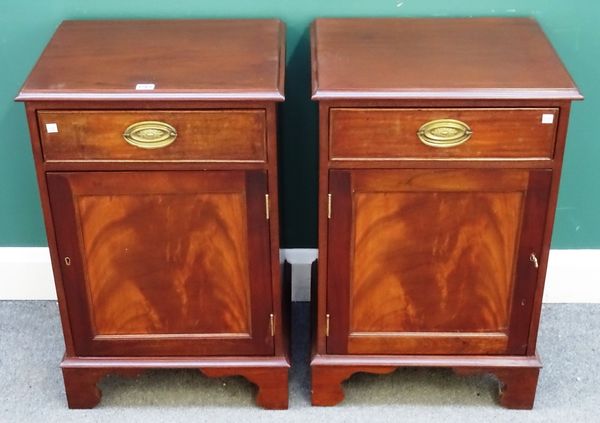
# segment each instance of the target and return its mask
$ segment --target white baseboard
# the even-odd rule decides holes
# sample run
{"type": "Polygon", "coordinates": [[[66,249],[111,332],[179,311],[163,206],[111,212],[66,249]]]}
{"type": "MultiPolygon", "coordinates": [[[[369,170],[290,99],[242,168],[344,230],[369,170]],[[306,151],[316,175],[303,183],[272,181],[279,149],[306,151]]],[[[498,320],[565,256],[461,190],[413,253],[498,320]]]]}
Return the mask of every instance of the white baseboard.
{"type": "MultiPolygon", "coordinates": [[[[551,250],[544,297],[544,302],[553,303],[600,303],[600,249],[592,250],[551,250]]],[[[48,249],[44,247],[0,247],[0,300],[49,300],[56,299],[48,249]]],[[[292,301],[308,301],[310,297],[310,266],[317,256],[317,249],[283,249],[280,255],[292,264],[292,301]]]]}
{"type": "Polygon", "coordinates": [[[317,258],[317,249],[283,249],[283,257],[292,265],[292,301],[310,301],[311,271],[311,265],[317,258]]]}
{"type": "Polygon", "coordinates": [[[549,303],[600,303],[600,249],[590,249],[588,250],[551,250],[548,266],[543,301],[549,303]]]}
{"type": "Polygon", "coordinates": [[[0,300],[43,300],[56,299],[56,294],[50,260],[49,251],[47,247],[0,247],[0,300]]]}

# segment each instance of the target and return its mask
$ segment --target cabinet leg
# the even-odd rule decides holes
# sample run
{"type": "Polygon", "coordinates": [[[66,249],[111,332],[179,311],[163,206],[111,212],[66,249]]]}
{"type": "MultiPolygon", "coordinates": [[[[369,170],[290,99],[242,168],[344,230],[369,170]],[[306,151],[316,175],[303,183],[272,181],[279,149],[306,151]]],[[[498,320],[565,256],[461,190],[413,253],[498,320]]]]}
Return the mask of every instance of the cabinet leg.
{"type": "Polygon", "coordinates": [[[394,371],[397,367],[383,366],[311,366],[311,399],[312,405],[319,406],[334,406],[341,402],[344,398],[344,393],[342,383],[351,377],[354,373],[359,372],[382,374],[390,373],[394,371]]]}
{"type": "Polygon", "coordinates": [[[269,367],[257,368],[206,368],[200,369],[203,374],[209,377],[223,377],[239,375],[245,378],[257,386],[258,390],[256,398],[256,404],[266,409],[288,409],[288,367],[277,368],[269,367]]]}
{"type": "Polygon", "coordinates": [[[107,372],[102,369],[67,369],[63,368],[62,370],[68,407],[72,409],[89,409],[95,407],[99,402],[101,398],[101,392],[97,385],[100,380],[107,372]]]}
{"type": "Polygon", "coordinates": [[[539,368],[521,368],[519,369],[498,369],[493,372],[500,381],[500,402],[504,407],[512,409],[532,409],[534,404],[539,373],[539,368]]]}
{"type": "Polygon", "coordinates": [[[352,375],[344,368],[317,366],[311,367],[311,399],[312,405],[321,406],[333,406],[341,402],[344,398],[344,393],[341,383],[352,375]]]}
{"type": "Polygon", "coordinates": [[[97,386],[101,379],[110,373],[125,377],[137,377],[142,373],[143,369],[121,369],[99,368],[62,368],[64,382],[68,405],[72,409],[89,409],[94,407],[101,401],[102,392],[97,386]]]}
{"type": "Polygon", "coordinates": [[[476,373],[490,373],[495,375],[499,381],[499,400],[501,405],[510,409],[532,409],[534,404],[540,368],[536,367],[504,368],[496,368],[453,368],[457,374],[468,375],[476,373]]]}

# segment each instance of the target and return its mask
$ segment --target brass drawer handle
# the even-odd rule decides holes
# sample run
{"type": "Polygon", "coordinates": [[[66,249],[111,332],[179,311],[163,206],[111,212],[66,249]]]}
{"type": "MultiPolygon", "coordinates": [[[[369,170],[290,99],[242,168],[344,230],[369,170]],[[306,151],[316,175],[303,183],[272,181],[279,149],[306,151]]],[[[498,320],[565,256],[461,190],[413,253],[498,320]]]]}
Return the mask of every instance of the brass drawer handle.
{"type": "Polygon", "coordinates": [[[147,149],[154,149],[166,147],[174,142],[177,136],[177,133],[174,127],[166,123],[158,121],[142,121],[130,125],[125,131],[123,135],[126,142],[137,147],[147,149]]]}
{"type": "Polygon", "coordinates": [[[417,135],[422,142],[427,145],[432,147],[443,148],[453,147],[463,144],[472,136],[472,130],[467,124],[458,120],[450,119],[438,119],[426,123],[417,131],[417,135]]]}

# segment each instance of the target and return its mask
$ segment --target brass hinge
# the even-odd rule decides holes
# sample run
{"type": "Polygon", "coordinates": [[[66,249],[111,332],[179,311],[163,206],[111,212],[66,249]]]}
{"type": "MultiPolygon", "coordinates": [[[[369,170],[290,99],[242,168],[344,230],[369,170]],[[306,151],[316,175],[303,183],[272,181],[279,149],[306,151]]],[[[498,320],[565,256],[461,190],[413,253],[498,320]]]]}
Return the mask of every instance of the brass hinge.
{"type": "Polygon", "coordinates": [[[327,216],[328,214],[328,219],[331,219],[332,211],[332,195],[330,192],[328,195],[328,211],[327,216]]]}
{"type": "Polygon", "coordinates": [[[270,203],[269,194],[265,194],[265,201],[266,219],[269,220],[270,218],[270,213],[269,211],[270,207],[270,203]]]}
{"type": "Polygon", "coordinates": [[[274,315],[272,312],[269,316],[270,322],[270,332],[272,337],[274,337],[275,333],[275,326],[274,315]]]}
{"type": "Polygon", "coordinates": [[[330,328],[330,314],[326,314],[326,334],[327,338],[329,336],[330,328]]]}

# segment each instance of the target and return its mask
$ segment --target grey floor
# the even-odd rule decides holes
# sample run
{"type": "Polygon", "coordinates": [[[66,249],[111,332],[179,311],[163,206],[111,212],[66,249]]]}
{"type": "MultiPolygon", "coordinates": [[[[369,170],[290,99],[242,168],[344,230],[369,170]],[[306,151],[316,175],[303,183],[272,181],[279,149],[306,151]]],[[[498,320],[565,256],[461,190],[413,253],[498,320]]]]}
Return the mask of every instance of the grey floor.
{"type": "Polygon", "coordinates": [[[59,364],[64,349],[55,302],[25,301],[17,302],[3,301],[0,305],[0,422],[102,422],[109,421],[134,423],[201,421],[341,421],[346,422],[407,421],[486,422],[490,421],[565,422],[600,422],[600,367],[598,361],[600,346],[600,305],[544,305],[539,350],[545,366],[541,373],[535,409],[531,411],[516,411],[503,409],[496,404],[497,385],[490,376],[459,377],[446,370],[402,369],[385,376],[358,374],[345,383],[346,400],[337,407],[311,407],[309,397],[308,346],[308,307],[306,303],[294,303],[293,364],[290,385],[290,409],[286,411],[265,411],[254,406],[254,387],[242,378],[208,379],[193,371],[170,370],[149,372],[136,379],[106,378],[101,384],[104,399],[94,410],[67,410],[59,364]]]}

